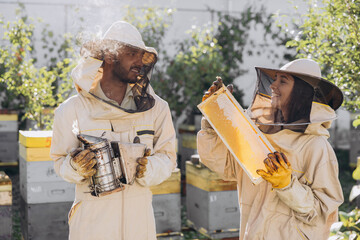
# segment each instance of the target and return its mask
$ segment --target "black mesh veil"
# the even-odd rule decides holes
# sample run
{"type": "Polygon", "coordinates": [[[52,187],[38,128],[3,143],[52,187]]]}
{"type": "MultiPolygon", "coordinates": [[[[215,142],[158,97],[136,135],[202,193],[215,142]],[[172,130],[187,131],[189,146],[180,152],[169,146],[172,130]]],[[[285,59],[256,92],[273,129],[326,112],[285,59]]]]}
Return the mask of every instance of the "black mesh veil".
{"type": "MultiPolygon", "coordinates": [[[[83,45],[81,51],[81,55],[86,58],[87,57],[91,57],[100,60],[104,60],[105,54],[112,54],[116,56],[121,53],[121,48],[129,48],[138,51],[142,53],[142,66],[139,75],[138,74],[136,83],[129,83],[131,90],[133,94],[134,100],[136,106],[136,110],[132,109],[126,109],[119,106],[98,96],[92,92],[89,93],[101,101],[105,102],[111,105],[121,109],[126,112],[131,113],[143,112],[148,110],[155,105],[155,101],[153,97],[148,91],[151,76],[152,72],[154,66],[157,61],[157,55],[155,49],[153,52],[125,43],[113,40],[102,40],[95,42],[89,42],[83,45]]],[[[101,73],[102,69],[99,69],[100,74],[101,73]]]]}
{"type": "MultiPolygon", "coordinates": [[[[275,133],[283,129],[289,129],[298,132],[304,132],[309,124],[313,122],[311,118],[311,111],[314,104],[319,104],[325,107],[331,108],[335,110],[341,105],[343,98],[341,91],[333,84],[323,79],[304,74],[264,68],[256,68],[257,76],[257,83],[252,103],[248,111],[249,115],[263,132],[268,133],[275,133]]],[[[325,115],[323,121],[327,120],[325,115]]]]}

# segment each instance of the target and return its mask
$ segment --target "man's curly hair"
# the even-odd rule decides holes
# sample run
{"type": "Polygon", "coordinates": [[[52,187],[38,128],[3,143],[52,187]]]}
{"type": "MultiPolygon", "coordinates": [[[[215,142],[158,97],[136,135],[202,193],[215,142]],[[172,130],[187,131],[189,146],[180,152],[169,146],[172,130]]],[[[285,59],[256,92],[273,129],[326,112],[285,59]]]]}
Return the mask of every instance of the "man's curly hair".
{"type": "Polygon", "coordinates": [[[90,41],[83,44],[80,50],[80,55],[83,57],[91,57],[100,60],[104,60],[106,54],[109,54],[117,58],[118,54],[121,53],[121,49],[126,45],[122,43],[115,40],[103,39],[105,40],[95,41],[90,41]]]}

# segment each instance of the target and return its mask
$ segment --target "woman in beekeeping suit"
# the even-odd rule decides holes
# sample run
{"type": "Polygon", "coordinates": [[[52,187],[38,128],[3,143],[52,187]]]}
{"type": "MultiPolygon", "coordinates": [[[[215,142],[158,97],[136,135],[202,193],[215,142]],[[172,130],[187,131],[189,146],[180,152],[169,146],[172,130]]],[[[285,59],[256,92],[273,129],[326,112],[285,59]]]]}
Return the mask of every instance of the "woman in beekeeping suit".
{"type": "MultiPolygon", "coordinates": [[[[150,85],[151,71],[157,60],[157,53],[154,48],[146,47],[138,30],[132,25],[123,21],[119,21],[112,24],[101,39],[85,43],[82,48],[80,62],[71,74],[78,94],[68,99],[56,109],[55,114],[51,152],[56,173],[67,181],[76,184],[75,200],[69,215],[69,240],[112,240],[116,239],[127,240],[143,239],[156,240],[155,220],[152,205],[152,194],[149,187],[160,183],[169,177],[176,164],[175,141],[175,133],[169,108],[167,103],[155,94],[150,85]],[[96,172],[94,165],[99,165],[95,159],[95,153],[81,147],[77,134],[85,134],[89,136],[105,138],[110,141],[116,141],[129,144],[135,142],[145,144],[150,151],[150,156],[143,157],[139,156],[136,168],[136,181],[131,185],[126,185],[108,192],[104,195],[97,195],[91,182],[91,178],[96,172]]],[[[112,176],[110,172],[102,177],[112,176]]],[[[105,169],[104,164],[97,168],[105,169]]]]}
{"type": "MultiPolygon", "coordinates": [[[[197,137],[199,155],[202,162],[211,169],[222,175],[224,179],[237,181],[241,216],[240,223],[240,239],[246,240],[313,239],[328,239],[331,225],[337,220],[338,208],[343,203],[343,196],[341,187],[338,177],[338,163],[334,152],[327,139],[329,135],[328,128],[336,117],[335,110],[340,107],[344,97],[338,87],[321,77],[320,67],[315,61],[308,59],[298,59],[287,64],[279,70],[275,69],[256,68],[258,80],[254,98],[250,107],[247,112],[275,149],[276,153],[270,153],[264,161],[265,169],[260,169],[256,172],[265,180],[255,187],[207,121],[203,117],[202,125],[197,137]]],[[[205,99],[218,89],[222,85],[215,81],[213,85],[205,95],[205,99]]]]}

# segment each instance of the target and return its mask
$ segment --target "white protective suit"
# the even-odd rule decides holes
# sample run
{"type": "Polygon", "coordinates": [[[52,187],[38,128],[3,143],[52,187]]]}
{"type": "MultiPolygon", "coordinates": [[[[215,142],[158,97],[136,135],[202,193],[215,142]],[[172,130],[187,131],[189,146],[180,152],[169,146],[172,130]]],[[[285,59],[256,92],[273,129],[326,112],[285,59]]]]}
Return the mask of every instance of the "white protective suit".
{"type": "Polygon", "coordinates": [[[337,220],[338,208],[343,203],[343,196],[341,187],[338,177],[338,163],[334,151],[327,140],[329,134],[324,125],[309,126],[306,133],[298,133],[286,129],[274,134],[265,135],[272,145],[277,151],[285,153],[291,164],[293,171],[291,185],[284,189],[272,189],[271,183],[264,181],[255,187],[221,140],[205,119],[202,119],[202,128],[198,134],[198,150],[202,162],[212,170],[222,175],[224,179],[237,181],[240,207],[240,239],[247,240],[280,240],[296,239],[303,240],[308,239],[315,240],[328,239],[331,225],[337,220]]]}
{"type": "MultiPolygon", "coordinates": [[[[327,139],[329,135],[328,129],[332,120],[336,118],[335,111],[328,105],[312,101],[310,116],[310,123],[304,132],[298,132],[288,129],[284,129],[272,134],[264,134],[276,151],[284,153],[291,164],[292,170],[291,182],[288,186],[280,189],[272,189],[271,183],[264,181],[255,186],[247,175],[242,169],[220,138],[204,118],[202,120],[201,128],[197,136],[197,145],[201,162],[214,171],[222,175],[224,179],[237,181],[240,212],[240,240],[247,240],[323,240],[329,237],[331,224],[337,220],[338,208],[343,202],[343,195],[338,176],[338,163],[334,152],[327,139]],[[328,119],[323,121],[320,119],[328,119]]],[[[341,105],[340,101],[336,108],[341,105]]]]}
{"type": "MultiPolygon", "coordinates": [[[[100,84],[93,84],[99,69],[103,62],[90,57],[82,60],[72,73],[73,79],[78,91],[77,95],[70,98],[58,107],[55,112],[51,150],[51,156],[54,161],[56,173],[65,180],[76,184],[75,200],[69,215],[69,240],[112,240],[116,239],[129,240],[135,240],[156,239],[155,223],[152,205],[152,194],[148,186],[156,185],[168,178],[176,166],[175,139],[175,133],[168,104],[154,93],[153,89],[149,86],[146,92],[155,98],[155,105],[147,111],[135,113],[128,113],[116,107],[101,101],[89,94],[90,89],[95,86],[94,92],[99,92],[100,84]],[[73,130],[86,134],[99,137],[105,132],[105,139],[131,143],[136,136],[140,137],[140,142],[146,144],[151,150],[151,154],[148,158],[147,170],[144,177],[136,180],[134,184],[125,186],[125,190],[113,193],[107,196],[97,197],[90,195],[89,179],[84,179],[71,167],[69,162],[70,158],[69,154],[72,149],[81,146],[73,130]]],[[[130,36],[130,44],[139,46],[144,45],[140,40],[130,36]]],[[[127,91],[124,101],[130,102],[127,106],[134,106],[131,102],[131,91],[127,91]]]]}

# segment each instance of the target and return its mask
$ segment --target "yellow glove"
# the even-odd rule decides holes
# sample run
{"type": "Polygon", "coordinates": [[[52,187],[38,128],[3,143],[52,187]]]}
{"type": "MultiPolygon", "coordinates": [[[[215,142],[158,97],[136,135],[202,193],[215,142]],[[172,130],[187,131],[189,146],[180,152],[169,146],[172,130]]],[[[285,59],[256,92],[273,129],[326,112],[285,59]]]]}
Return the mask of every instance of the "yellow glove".
{"type": "Polygon", "coordinates": [[[352,175],[353,179],[358,180],[360,180],[360,165],[358,166],[357,167],[353,172],[352,175]]]}
{"type": "Polygon", "coordinates": [[[71,167],[76,171],[82,176],[85,178],[88,178],[92,176],[96,173],[96,169],[93,167],[95,166],[97,162],[95,158],[95,153],[87,149],[83,150],[83,149],[78,148],[73,150],[70,154],[71,157],[70,162],[71,167]]]}
{"type": "MultiPolygon", "coordinates": [[[[222,78],[218,76],[217,75],[216,79],[210,87],[205,93],[202,99],[202,101],[204,101],[214,93],[222,87],[223,83],[222,78]]],[[[230,92],[232,93],[233,91],[233,85],[231,84],[230,83],[227,87],[230,92]]]]}
{"type": "Polygon", "coordinates": [[[148,162],[148,158],[146,157],[150,156],[151,152],[151,150],[146,148],[144,156],[137,159],[137,162],[138,164],[136,168],[136,178],[140,178],[144,177],[144,175],[146,171],[146,166],[148,162]]]}
{"type": "Polygon", "coordinates": [[[264,161],[267,172],[259,168],[256,172],[265,180],[271,183],[273,188],[283,188],[289,185],[291,181],[291,174],[292,172],[291,165],[287,158],[283,153],[276,152],[272,153],[269,153],[267,158],[264,161]]]}

